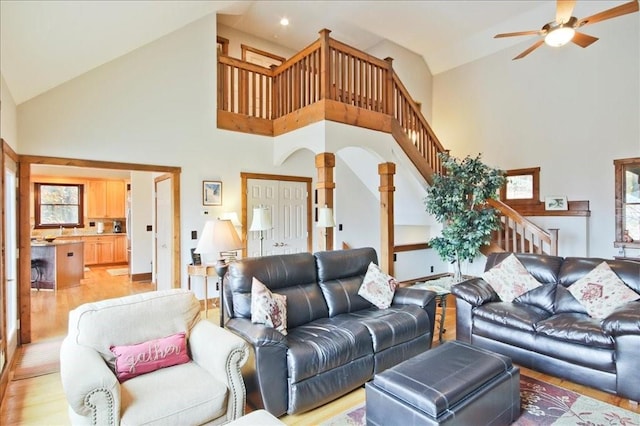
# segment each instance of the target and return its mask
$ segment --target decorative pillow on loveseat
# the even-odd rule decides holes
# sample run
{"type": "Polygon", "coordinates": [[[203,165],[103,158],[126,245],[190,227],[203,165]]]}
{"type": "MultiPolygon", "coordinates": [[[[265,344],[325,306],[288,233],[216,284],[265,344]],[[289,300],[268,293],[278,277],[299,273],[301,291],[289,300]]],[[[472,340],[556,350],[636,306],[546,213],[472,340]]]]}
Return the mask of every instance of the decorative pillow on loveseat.
{"type": "Polygon", "coordinates": [[[542,284],[532,276],[513,253],[501,262],[482,274],[482,279],[491,285],[503,302],[511,302],[516,298],[529,291],[540,286],[542,284]]]}
{"type": "Polygon", "coordinates": [[[378,265],[372,262],[369,265],[362,284],[358,291],[358,296],[359,295],[380,309],[385,309],[389,308],[392,302],[394,294],[398,284],[395,278],[383,272],[378,265]]]}
{"type": "Polygon", "coordinates": [[[116,355],[116,375],[119,381],[123,382],[137,376],[155,371],[161,368],[182,364],[190,361],[187,351],[186,340],[186,332],[182,332],[169,336],[133,345],[113,346],[109,349],[116,355]]]}
{"type": "Polygon", "coordinates": [[[636,300],[640,298],[640,296],[628,287],[611,269],[607,263],[603,261],[586,275],[571,285],[568,289],[571,294],[575,297],[586,310],[591,317],[600,319],[605,318],[618,307],[628,302],[636,300]]]}
{"type": "Polygon", "coordinates": [[[262,324],[275,329],[285,335],[287,335],[287,311],[286,296],[273,293],[260,281],[254,277],[252,281],[251,298],[251,321],[254,323],[262,324]]]}

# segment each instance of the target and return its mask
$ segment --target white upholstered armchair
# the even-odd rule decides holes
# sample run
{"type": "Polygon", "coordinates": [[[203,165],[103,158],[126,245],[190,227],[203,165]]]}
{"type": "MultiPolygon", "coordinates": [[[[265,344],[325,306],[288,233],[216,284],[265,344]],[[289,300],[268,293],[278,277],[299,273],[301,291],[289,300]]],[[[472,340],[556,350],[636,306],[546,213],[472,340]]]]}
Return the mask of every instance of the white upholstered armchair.
{"type": "Polygon", "coordinates": [[[243,416],[246,394],[240,369],[248,358],[248,349],[244,341],[232,333],[200,318],[200,303],[191,292],[181,289],[145,293],[82,305],[69,313],[69,332],[62,345],[60,357],[62,382],[68,403],[70,420],[74,424],[115,425],[164,424],[173,425],[222,424],[243,416]],[[117,359],[111,349],[114,345],[129,348],[133,345],[178,334],[185,331],[189,358],[187,362],[163,368],[125,380],[119,380],[115,372],[122,368],[122,358],[117,359]]]}

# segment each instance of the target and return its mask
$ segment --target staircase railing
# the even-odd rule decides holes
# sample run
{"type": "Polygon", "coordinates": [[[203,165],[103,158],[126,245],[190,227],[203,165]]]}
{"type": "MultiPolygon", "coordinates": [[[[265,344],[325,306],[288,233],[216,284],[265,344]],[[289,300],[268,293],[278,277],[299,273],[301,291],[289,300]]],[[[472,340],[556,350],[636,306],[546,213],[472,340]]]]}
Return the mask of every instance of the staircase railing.
{"type": "MultiPolygon", "coordinates": [[[[438,154],[446,152],[417,105],[393,69],[391,58],[381,60],[329,37],[330,30],[320,30],[320,38],[280,65],[269,69],[220,54],[218,58],[218,126],[226,129],[274,136],[274,123],[308,110],[304,123],[328,119],[354,125],[388,131],[428,183],[432,184],[434,174],[444,171],[438,154]]],[[[501,201],[489,200],[501,214],[501,230],[495,233],[492,247],[496,250],[557,254],[557,230],[548,234],[501,201]]],[[[284,125],[278,129],[289,129],[295,127],[284,125]]]]}
{"type": "Polygon", "coordinates": [[[537,253],[542,254],[557,255],[558,251],[558,229],[551,229],[547,232],[530,221],[506,204],[498,200],[489,199],[488,203],[500,213],[500,229],[493,234],[491,244],[486,250],[485,254],[492,251],[502,251],[526,253],[537,253]]]}

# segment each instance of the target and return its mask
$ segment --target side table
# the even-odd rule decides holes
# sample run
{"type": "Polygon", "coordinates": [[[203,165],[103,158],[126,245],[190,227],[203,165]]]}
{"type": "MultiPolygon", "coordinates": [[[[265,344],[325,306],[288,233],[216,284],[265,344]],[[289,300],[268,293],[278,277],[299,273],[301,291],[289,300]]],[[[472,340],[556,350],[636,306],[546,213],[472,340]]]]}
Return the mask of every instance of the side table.
{"type": "Polygon", "coordinates": [[[446,316],[446,312],[447,298],[451,291],[441,286],[433,285],[428,285],[425,283],[420,283],[412,286],[414,288],[428,290],[432,291],[436,293],[436,300],[437,306],[441,307],[440,313],[437,313],[439,322],[439,342],[442,343],[443,341],[443,335],[446,330],[444,326],[446,316]]]}
{"type": "Polygon", "coordinates": [[[203,277],[204,283],[204,297],[205,295],[204,303],[205,317],[208,318],[208,279],[211,275],[217,277],[216,268],[212,265],[196,265],[190,264],[187,266],[188,278],[188,289],[191,290],[191,277],[203,277]]]}

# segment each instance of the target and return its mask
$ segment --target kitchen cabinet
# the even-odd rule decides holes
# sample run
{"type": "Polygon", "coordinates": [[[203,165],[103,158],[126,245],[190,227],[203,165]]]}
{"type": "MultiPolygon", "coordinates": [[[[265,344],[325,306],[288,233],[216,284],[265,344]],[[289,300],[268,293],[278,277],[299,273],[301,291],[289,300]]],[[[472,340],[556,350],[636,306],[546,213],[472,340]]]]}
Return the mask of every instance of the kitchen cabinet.
{"type": "Polygon", "coordinates": [[[127,252],[127,244],[126,235],[103,235],[101,236],[83,236],[82,239],[85,243],[84,248],[85,265],[96,265],[120,263],[125,263],[128,261],[127,252]]]}
{"type": "Polygon", "coordinates": [[[89,180],[87,184],[88,189],[87,194],[87,217],[92,218],[125,218],[125,210],[126,185],[125,181],[106,180],[89,180]]]}
{"type": "Polygon", "coordinates": [[[81,281],[84,277],[83,254],[83,242],[79,239],[73,240],[63,240],[50,243],[39,242],[31,244],[31,258],[38,261],[40,266],[36,278],[36,282],[32,283],[32,287],[39,289],[44,288],[57,290],[81,285],[81,281]]]}

